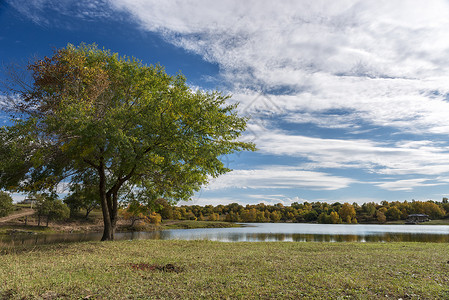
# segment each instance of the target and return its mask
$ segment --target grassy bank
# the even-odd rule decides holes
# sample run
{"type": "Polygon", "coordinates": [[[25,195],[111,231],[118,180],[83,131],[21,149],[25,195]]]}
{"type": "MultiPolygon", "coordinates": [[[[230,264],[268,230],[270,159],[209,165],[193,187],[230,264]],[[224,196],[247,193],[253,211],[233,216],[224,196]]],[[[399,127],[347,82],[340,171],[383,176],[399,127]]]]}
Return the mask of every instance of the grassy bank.
{"type": "MultiPolygon", "coordinates": [[[[40,234],[64,233],[71,232],[77,233],[92,232],[102,232],[103,228],[103,222],[101,212],[95,211],[90,214],[88,220],[81,215],[75,217],[64,221],[51,221],[46,228],[46,219],[42,218],[41,226],[38,226],[37,216],[33,215],[27,216],[27,225],[25,225],[25,217],[20,217],[7,222],[0,222],[0,235],[11,234],[29,233],[40,234]]],[[[121,219],[119,219],[117,231],[148,231],[170,229],[183,229],[206,228],[218,228],[239,227],[239,225],[230,222],[216,221],[173,220],[165,220],[157,226],[150,224],[146,224],[140,228],[133,228],[130,226],[131,222],[121,219]]]]}
{"type": "MultiPolygon", "coordinates": [[[[437,219],[435,220],[431,220],[429,221],[416,224],[417,225],[449,225],[449,219],[437,219]]],[[[389,221],[383,224],[390,225],[404,225],[406,221],[402,220],[397,220],[399,221],[389,221]]]]}
{"type": "Polygon", "coordinates": [[[88,299],[236,299],[270,299],[274,298],[339,299],[449,299],[449,248],[448,244],[404,243],[226,243],[203,241],[145,241],[99,242],[45,246],[26,250],[3,250],[0,261],[0,299],[34,299],[40,297],[47,299],[65,298],[88,299]]]}
{"type": "Polygon", "coordinates": [[[424,225],[449,225],[449,219],[439,219],[435,220],[432,220],[428,222],[424,222],[420,224],[424,225]]]}
{"type": "Polygon", "coordinates": [[[0,235],[13,234],[31,234],[29,233],[38,234],[49,234],[58,233],[58,232],[48,227],[43,226],[23,225],[0,225],[0,235]]]}

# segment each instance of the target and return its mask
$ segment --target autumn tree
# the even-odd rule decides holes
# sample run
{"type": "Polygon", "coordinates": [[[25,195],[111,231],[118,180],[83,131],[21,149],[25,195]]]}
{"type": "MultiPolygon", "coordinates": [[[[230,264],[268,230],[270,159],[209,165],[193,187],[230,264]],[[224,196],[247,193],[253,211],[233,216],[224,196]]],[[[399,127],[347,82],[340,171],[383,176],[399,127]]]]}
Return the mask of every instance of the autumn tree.
{"type": "Polygon", "coordinates": [[[230,222],[237,222],[241,221],[241,219],[239,213],[235,213],[232,211],[228,213],[225,218],[225,221],[230,222]]]}
{"type": "Polygon", "coordinates": [[[59,183],[64,182],[73,185],[82,183],[83,173],[95,174],[99,201],[102,209],[104,226],[102,240],[113,240],[118,217],[119,200],[130,193],[121,193],[124,189],[137,194],[145,193],[145,197],[134,197],[149,202],[161,197],[175,201],[186,200],[212,177],[216,177],[229,171],[220,160],[220,156],[243,150],[254,150],[254,144],[238,141],[239,137],[246,127],[246,119],[237,115],[236,104],[228,104],[229,97],[217,92],[196,91],[191,89],[182,75],[173,76],[167,75],[161,66],[147,66],[135,58],[122,57],[92,45],[82,45],[78,47],[71,45],[54,51],[53,55],[28,65],[32,78],[30,85],[17,83],[4,92],[13,104],[12,112],[21,117],[13,120],[14,124],[0,128],[0,188],[21,192],[42,191],[55,191],[59,183]]]}
{"type": "Polygon", "coordinates": [[[242,221],[247,222],[256,222],[257,212],[255,208],[254,207],[250,208],[247,207],[243,212],[241,216],[242,220],[242,221]]]}
{"type": "Polygon", "coordinates": [[[367,202],[369,203],[364,203],[362,206],[362,210],[364,214],[365,214],[369,217],[373,217],[375,215],[376,211],[376,207],[375,203],[371,202],[367,202]]]}
{"type": "Polygon", "coordinates": [[[384,209],[380,209],[376,211],[376,218],[379,223],[384,223],[386,222],[386,218],[385,214],[386,210],[384,209]]]}
{"type": "Polygon", "coordinates": [[[281,214],[279,212],[275,211],[273,211],[270,216],[271,221],[274,222],[279,222],[281,218],[281,214]]]}
{"type": "Polygon", "coordinates": [[[256,213],[256,217],[255,221],[258,222],[263,223],[261,222],[266,222],[267,219],[266,218],[264,211],[258,210],[256,213]]]}
{"type": "Polygon", "coordinates": [[[215,221],[220,220],[220,218],[218,214],[217,213],[213,213],[209,215],[208,220],[211,221],[215,221]]]}
{"type": "Polygon", "coordinates": [[[330,214],[330,223],[334,224],[341,223],[341,219],[338,213],[334,211],[333,210],[330,214]]]}
{"type": "Polygon", "coordinates": [[[356,217],[356,212],[353,206],[354,205],[352,205],[348,203],[344,203],[340,209],[339,212],[339,214],[343,221],[347,223],[355,223],[357,222],[356,217]]]}
{"type": "Polygon", "coordinates": [[[141,221],[144,223],[148,223],[156,225],[159,225],[162,219],[160,214],[159,214],[154,211],[152,211],[145,205],[136,200],[133,200],[128,203],[128,206],[120,211],[121,216],[126,220],[131,220],[130,228],[134,228],[136,222],[141,221]]]}
{"type": "Polygon", "coordinates": [[[400,220],[401,216],[402,215],[400,210],[395,206],[391,206],[385,213],[385,215],[387,219],[392,221],[399,220],[400,220]]]}
{"type": "Polygon", "coordinates": [[[163,219],[173,219],[173,209],[169,202],[166,199],[160,198],[155,201],[155,205],[156,211],[157,212],[160,214],[163,219]]]}

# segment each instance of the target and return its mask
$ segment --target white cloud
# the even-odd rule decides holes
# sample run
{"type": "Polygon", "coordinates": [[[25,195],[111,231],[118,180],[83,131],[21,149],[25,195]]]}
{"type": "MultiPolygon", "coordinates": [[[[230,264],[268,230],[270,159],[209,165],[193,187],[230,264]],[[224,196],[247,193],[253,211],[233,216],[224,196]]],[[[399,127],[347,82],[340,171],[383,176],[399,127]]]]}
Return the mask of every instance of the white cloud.
{"type": "Polygon", "coordinates": [[[400,131],[420,134],[424,133],[445,134],[449,133],[449,120],[446,116],[449,106],[446,96],[449,92],[446,82],[449,81],[449,77],[443,76],[434,81],[413,79],[379,79],[348,77],[340,77],[321,74],[314,74],[313,78],[322,85],[313,88],[317,90],[302,91],[278,95],[268,95],[248,90],[234,92],[234,98],[242,103],[240,107],[242,111],[251,115],[261,111],[272,112],[292,123],[311,123],[320,127],[356,129],[363,125],[395,128],[400,131]],[[339,111],[337,115],[331,111],[339,111]]]}
{"type": "Polygon", "coordinates": [[[178,206],[185,205],[198,205],[202,206],[209,205],[227,205],[233,203],[238,203],[241,205],[252,204],[256,204],[263,203],[267,205],[272,205],[280,203],[286,206],[290,206],[294,202],[302,203],[305,202],[312,202],[307,200],[297,197],[290,198],[285,195],[281,194],[256,194],[240,195],[233,197],[228,196],[220,197],[214,197],[206,196],[201,193],[199,193],[189,201],[182,201],[177,204],[178,206]]]}
{"type": "Polygon", "coordinates": [[[440,185],[445,184],[443,183],[436,183],[428,182],[431,180],[421,178],[417,179],[409,179],[393,181],[375,184],[379,187],[390,191],[412,191],[414,188],[419,187],[424,187],[440,185]]]}
{"type": "Polygon", "coordinates": [[[277,104],[288,113],[288,120],[301,122],[310,121],[333,128],[349,127],[348,122],[360,119],[378,126],[392,126],[414,132],[449,133],[449,123],[443,115],[449,108],[445,99],[448,89],[449,62],[447,58],[449,51],[449,3],[443,0],[425,1],[339,1],[335,2],[311,0],[274,2],[270,1],[242,1],[232,0],[216,2],[212,5],[207,1],[146,1],[111,1],[116,9],[130,13],[143,29],[161,33],[170,42],[189,51],[202,55],[207,60],[219,64],[223,76],[232,86],[237,100],[245,102],[248,97],[239,94],[239,86],[254,89],[288,88],[290,94],[274,97],[277,104]],[[352,113],[346,118],[329,122],[321,120],[319,113],[327,109],[345,109],[352,113]]]}
{"type": "Polygon", "coordinates": [[[158,32],[173,44],[203,56],[207,60],[219,65],[223,77],[228,83],[237,100],[247,104],[257,95],[253,90],[265,90],[268,95],[273,88],[287,89],[288,93],[279,93],[271,98],[286,115],[286,120],[296,123],[312,122],[322,127],[359,129],[349,125],[360,120],[378,126],[391,126],[403,130],[418,133],[449,133],[449,119],[445,115],[449,108],[446,97],[449,92],[449,61],[446,57],[449,53],[449,3],[443,0],[361,1],[354,0],[340,1],[309,0],[273,2],[268,0],[248,1],[229,0],[211,3],[205,0],[175,1],[138,0],[82,1],[64,1],[40,0],[31,2],[21,0],[10,3],[31,18],[47,20],[45,12],[49,9],[55,10],[64,15],[70,14],[83,18],[112,16],[112,10],[128,13],[144,30],[158,32]],[[324,118],[322,113],[330,109],[343,109],[349,114],[340,118],[324,118]],[[251,88],[243,93],[241,87],[251,88]]]}
{"type": "Polygon", "coordinates": [[[279,130],[267,130],[262,127],[250,127],[261,153],[275,155],[307,158],[311,162],[303,167],[314,168],[360,168],[370,172],[393,175],[416,174],[436,175],[449,172],[449,148],[428,140],[416,141],[404,141],[390,144],[361,139],[327,139],[288,134],[279,130]]]}
{"type": "Polygon", "coordinates": [[[227,205],[233,203],[238,203],[241,205],[252,204],[256,204],[263,203],[267,205],[272,205],[280,203],[286,206],[290,206],[294,202],[299,202],[303,199],[298,200],[295,198],[289,198],[285,195],[253,194],[247,195],[241,195],[234,197],[212,197],[200,195],[193,197],[192,201],[182,201],[178,203],[178,206],[183,205],[202,205],[200,206],[209,205],[227,205]]]}
{"type": "Polygon", "coordinates": [[[199,206],[211,205],[216,206],[221,204],[222,205],[227,205],[233,203],[244,203],[237,198],[225,197],[203,197],[200,195],[195,196],[197,197],[193,197],[191,201],[181,201],[177,203],[177,206],[186,205],[201,205],[199,206]]]}
{"type": "Polygon", "coordinates": [[[14,203],[17,203],[22,201],[27,198],[27,195],[23,194],[15,193],[11,193],[13,194],[10,194],[12,198],[14,203]]]}
{"type": "MultiPolygon", "coordinates": [[[[265,197],[265,195],[253,195],[255,199],[261,199],[261,201],[257,203],[263,203],[267,205],[274,205],[278,203],[280,203],[285,206],[291,206],[291,204],[295,202],[299,203],[312,202],[311,200],[305,199],[297,196],[293,197],[287,197],[283,195],[268,195],[268,197],[265,197]]],[[[318,201],[320,200],[315,200],[318,201]]]]}
{"type": "Polygon", "coordinates": [[[268,167],[250,170],[234,170],[214,180],[207,186],[206,190],[214,190],[234,188],[241,189],[291,189],[298,188],[314,190],[335,190],[347,187],[356,181],[352,179],[338,176],[333,176],[327,173],[310,171],[304,171],[293,167],[275,166],[268,167]]]}
{"type": "Polygon", "coordinates": [[[38,23],[51,22],[46,13],[49,9],[64,15],[77,16],[82,19],[109,17],[119,18],[126,13],[145,30],[159,33],[173,44],[200,55],[205,59],[219,65],[223,77],[238,100],[248,104],[255,97],[254,90],[265,90],[268,95],[276,88],[276,96],[272,99],[286,115],[286,120],[296,123],[312,122],[322,127],[358,129],[349,125],[361,120],[371,125],[395,127],[404,132],[449,134],[449,119],[445,115],[449,108],[446,98],[448,93],[449,55],[449,2],[442,0],[359,1],[355,0],[337,1],[311,0],[275,2],[266,0],[248,1],[229,0],[211,3],[205,0],[174,1],[138,0],[57,1],[51,0],[23,1],[10,1],[14,7],[38,23]],[[346,116],[339,118],[323,118],[323,112],[332,109],[341,109],[347,112],[346,116]],[[242,88],[249,88],[249,92],[242,92],[242,88]]]}

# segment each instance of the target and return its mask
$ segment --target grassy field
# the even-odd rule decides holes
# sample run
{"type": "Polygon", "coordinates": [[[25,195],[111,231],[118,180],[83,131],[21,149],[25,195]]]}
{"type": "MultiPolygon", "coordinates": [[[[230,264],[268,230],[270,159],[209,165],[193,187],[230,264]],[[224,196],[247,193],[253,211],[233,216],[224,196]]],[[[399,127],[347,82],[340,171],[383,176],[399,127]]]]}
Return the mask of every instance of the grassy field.
{"type": "Polygon", "coordinates": [[[139,241],[97,242],[44,246],[31,249],[2,249],[0,258],[0,299],[190,299],[400,299],[449,299],[449,245],[428,243],[271,243],[225,243],[205,241],[168,241],[143,240],[139,241]]]}

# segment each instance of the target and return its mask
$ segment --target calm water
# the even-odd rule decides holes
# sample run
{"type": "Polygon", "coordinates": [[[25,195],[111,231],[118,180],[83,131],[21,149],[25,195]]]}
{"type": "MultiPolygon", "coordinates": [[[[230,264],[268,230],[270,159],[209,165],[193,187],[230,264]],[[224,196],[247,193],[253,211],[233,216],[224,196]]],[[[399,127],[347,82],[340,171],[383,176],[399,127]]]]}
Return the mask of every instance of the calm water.
{"type": "MultiPolygon", "coordinates": [[[[291,223],[251,223],[239,228],[182,229],[176,230],[167,230],[151,232],[138,232],[116,233],[116,240],[151,239],[169,240],[173,239],[186,240],[209,240],[227,242],[241,242],[245,241],[254,242],[288,241],[299,242],[392,242],[403,241],[426,242],[449,242],[449,226],[429,225],[375,225],[313,224],[291,223]]],[[[100,240],[101,233],[92,233],[90,234],[35,235],[6,236],[0,238],[0,246],[47,244],[52,243],[100,240]]]]}

